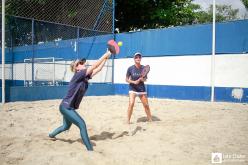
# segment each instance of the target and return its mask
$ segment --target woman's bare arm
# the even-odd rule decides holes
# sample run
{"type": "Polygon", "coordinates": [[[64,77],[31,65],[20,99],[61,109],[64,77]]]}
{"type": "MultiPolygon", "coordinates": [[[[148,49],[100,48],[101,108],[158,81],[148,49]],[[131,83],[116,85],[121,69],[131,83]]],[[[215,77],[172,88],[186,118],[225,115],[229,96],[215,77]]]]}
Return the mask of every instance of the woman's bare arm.
{"type": "Polygon", "coordinates": [[[91,75],[91,78],[97,74],[97,73],[101,71],[105,64],[107,60],[108,59],[104,59],[104,61],[95,69],[93,71],[91,75]]]}
{"type": "Polygon", "coordinates": [[[141,79],[139,79],[135,81],[131,80],[131,78],[130,77],[126,77],[126,82],[132,84],[139,84],[140,80],[141,79]]]}
{"type": "Polygon", "coordinates": [[[95,69],[104,62],[104,60],[108,59],[110,57],[111,53],[108,49],[105,54],[101,55],[103,56],[101,57],[91,66],[87,69],[86,75],[92,74],[94,69],[95,69]]]}

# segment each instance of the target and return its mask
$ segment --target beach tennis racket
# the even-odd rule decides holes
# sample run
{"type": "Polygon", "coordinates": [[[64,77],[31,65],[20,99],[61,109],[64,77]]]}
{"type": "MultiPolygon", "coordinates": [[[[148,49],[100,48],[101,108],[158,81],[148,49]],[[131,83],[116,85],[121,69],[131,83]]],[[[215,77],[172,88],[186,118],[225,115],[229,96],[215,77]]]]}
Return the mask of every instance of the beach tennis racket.
{"type": "Polygon", "coordinates": [[[150,70],[150,66],[148,65],[144,66],[144,68],[142,70],[141,74],[141,78],[142,78],[146,77],[150,70]]]}
{"type": "Polygon", "coordinates": [[[109,40],[107,44],[109,51],[113,54],[118,54],[120,50],[120,49],[117,43],[112,39],[113,40],[109,40]]]}

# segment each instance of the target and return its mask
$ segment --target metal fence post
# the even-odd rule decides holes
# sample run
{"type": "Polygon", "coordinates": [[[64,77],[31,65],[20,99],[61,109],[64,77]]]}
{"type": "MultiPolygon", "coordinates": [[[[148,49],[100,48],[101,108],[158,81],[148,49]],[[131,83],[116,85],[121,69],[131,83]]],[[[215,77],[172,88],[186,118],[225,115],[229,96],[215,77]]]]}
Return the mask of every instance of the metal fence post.
{"type": "Polygon", "coordinates": [[[32,71],[31,69],[32,75],[32,87],[34,84],[34,36],[35,38],[34,33],[34,19],[32,19],[32,61],[31,59],[32,63],[32,71]]]}
{"type": "Polygon", "coordinates": [[[79,44],[80,30],[78,26],[77,29],[77,45],[76,43],[77,49],[76,48],[77,53],[77,60],[79,57],[79,44]]]}
{"type": "Polygon", "coordinates": [[[11,59],[11,84],[9,85],[13,86],[14,84],[14,70],[13,72],[14,68],[14,60],[13,47],[13,43],[12,28],[12,23],[11,25],[12,21],[12,18],[14,17],[10,16],[12,17],[9,17],[11,21],[10,21],[11,23],[8,24],[9,31],[10,43],[10,50],[9,48],[11,59]]]}
{"type": "MultiPolygon", "coordinates": [[[[116,40],[115,29],[115,25],[114,27],[115,23],[115,0],[113,0],[113,5],[112,3],[113,7],[112,5],[113,10],[112,15],[113,13],[112,27],[112,33],[114,37],[114,40],[116,40]]],[[[111,83],[114,84],[114,64],[115,56],[112,56],[112,72],[111,83]]]]}
{"type": "Polygon", "coordinates": [[[55,58],[53,56],[52,60],[53,58],[53,86],[55,86],[55,58]]]}
{"type": "Polygon", "coordinates": [[[5,0],[2,0],[2,105],[4,105],[5,101],[5,0]]]}

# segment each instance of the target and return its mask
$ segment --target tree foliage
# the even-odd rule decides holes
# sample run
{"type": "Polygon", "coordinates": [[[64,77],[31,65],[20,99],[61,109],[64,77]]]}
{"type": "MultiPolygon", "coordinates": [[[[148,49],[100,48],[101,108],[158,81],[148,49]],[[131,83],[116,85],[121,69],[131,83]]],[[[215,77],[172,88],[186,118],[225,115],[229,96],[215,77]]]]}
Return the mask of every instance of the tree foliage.
{"type": "MultiPolygon", "coordinates": [[[[105,0],[90,1],[88,0],[60,0],[62,1],[54,0],[10,0],[6,2],[6,15],[19,16],[27,18],[33,18],[39,20],[43,20],[53,22],[81,27],[91,29],[94,25],[103,6],[105,0]]],[[[103,15],[104,19],[108,20],[109,22],[113,21],[108,17],[103,15]]],[[[106,29],[97,29],[103,31],[106,29]]]]}
{"type": "Polygon", "coordinates": [[[248,0],[242,0],[243,3],[246,9],[248,9],[248,0]]]}
{"type": "MultiPolygon", "coordinates": [[[[232,9],[231,5],[216,5],[216,22],[220,22],[228,20],[234,20],[238,18],[238,15],[239,9],[232,9]]],[[[213,16],[212,18],[213,12],[213,5],[210,5],[210,6],[207,11],[199,11],[197,15],[197,22],[199,23],[203,23],[212,22],[213,16]]]]}
{"type": "MultiPolygon", "coordinates": [[[[138,29],[157,28],[172,26],[176,26],[181,25],[199,23],[206,23],[212,21],[212,12],[213,8],[211,4],[207,11],[202,10],[198,4],[194,4],[192,0],[134,0],[130,1],[116,0],[116,27],[120,29],[120,31],[126,31],[138,29]]],[[[229,5],[216,5],[216,20],[217,22],[237,19],[239,10],[238,9],[234,9],[229,5]]],[[[248,0],[242,0],[247,2],[248,0]]]]}
{"type": "Polygon", "coordinates": [[[117,20],[116,25],[121,31],[125,31],[132,30],[140,28],[144,29],[149,28],[157,28],[162,27],[182,25],[187,24],[191,24],[195,19],[196,15],[195,11],[200,9],[200,5],[192,4],[192,0],[134,0],[130,1],[116,0],[116,18],[117,20]]]}
{"type": "MultiPolygon", "coordinates": [[[[200,5],[193,3],[193,0],[133,0],[129,1],[123,0],[116,0],[115,17],[115,27],[119,28],[121,32],[139,29],[143,29],[158,28],[198,23],[212,22],[212,7],[211,5],[207,11],[201,9],[200,5]]],[[[91,19],[97,17],[92,10],[96,10],[97,9],[86,7],[92,2],[80,0],[65,0],[61,1],[53,0],[16,0],[6,5],[7,14],[12,15],[20,15],[24,13],[27,17],[31,14],[36,14],[38,18],[40,17],[44,20],[48,20],[52,22],[58,21],[60,23],[75,25],[82,27],[91,28],[94,26],[91,19]],[[42,8],[45,10],[40,10],[42,8]]],[[[238,17],[238,9],[232,9],[232,7],[228,5],[216,5],[216,22],[237,19],[238,17]]],[[[247,7],[248,0],[242,0],[246,7],[247,7]]],[[[99,3],[94,6],[103,5],[99,3]]]]}

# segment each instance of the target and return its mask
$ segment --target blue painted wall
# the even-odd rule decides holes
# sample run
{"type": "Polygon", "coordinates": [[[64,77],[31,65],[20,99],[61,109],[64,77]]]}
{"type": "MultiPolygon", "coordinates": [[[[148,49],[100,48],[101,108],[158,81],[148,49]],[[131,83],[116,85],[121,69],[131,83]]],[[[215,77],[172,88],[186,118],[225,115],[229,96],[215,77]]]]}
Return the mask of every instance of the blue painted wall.
{"type": "MultiPolygon", "coordinates": [[[[177,27],[161,29],[148,30],[137,32],[126,33],[116,34],[116,41],[122,41],[123,45],[121,48],[121,53],[115,58],[124,58],[131,57],[134,53],[138,51],[142,52],[144,56],[170,56],[174,55],[178,56],[187,55],[207,55],[212,53],[212,24],[204,24],[202,25],[198,25],[177,27]]],[[[241,53],[248,52],[248,20],[239,20],[241,21],[236,21],[220,23],[216,23],[216,54],[228,54],[241,53]]]]}
{"type": "MultiPolygon", "coordinates": [[[[210,87],[182,86],[175,86],[153,85],[147,85],[147,91],[149,97],[174,99],[185,100],[192,100],[209,101],[210,99],[211,90],[210,87]]],[[[58,99],[62,99],[65,95],[67,91],[68,86],[52,86],[30,87],[12,87],[6,86],[6,102],[19,101],[30,101],[41,100],[58,99]]],[[[93,83],[95,84],[90,84],[86,96],[96,96],[117,95],[128,95],[128,84],[101,84],[93,83]]],[[[222,87],[215,87],[215,100],[218,101],[231,102],[244,103],[248,103],[248,88],[243,88],[244,92],[244,97],[239,100],[232,97],[232,92],[233,88],[227,87],[226,88],[222,87]]],[[[1,93],[1,87],[0,90],[1,93]]]]}
{"type": "MultiPolygon", "coordinates": [[[[158,85],[146,85],[148,97],[161,98],[175,99],[182,100],[191,100],[210,101],[211,99],[211,88],[209,87],[197,86],[178,86],[158,85]]],[[[243,88],[244,93],[242,99],[237,99],[232,96],[232,90],[235,88],[227,87],[216,87],[215,90],[215,101],[231,102],[244,103],[248,103],[248,88],[243,88]]],[[[115,94],[118,95],[128,95],[128,93],[129,89],[127,84],[115,84],[115,94]]]]}
{"type": "MultiPolygon", "coordinates": [[[[202,55],[211,54],[212,38],[212,24],[202,24],[204,25],[183,26],[170,28],[147,30],[136,32],[122,33],[116,35],[116,40],[124,42],[120,53],[116,58],[124,58],[132,56],[136,51],[142,51],[144,56],[160,56],[175,55],[179,56],[184,55],[202,55]]],[[[88,59],[98,59],[106,50],[106,42],[114,36],[112,35],[102,35],[102,36],[83,38],[79,38],[79,47],[77,51],[75,48],[75,44],[76,40],[68,40],[55,42],[51,42],[34,46],[34,57],[38,58],[47,57],[64,58],[62,59],[68,60],[85,57],[88,59]]],[[[248,52],[248,20],[241,20],[239,21],[235,21],[219,23],[216,24],[216,54],[241,53],[248,52]]],[[[7,62],[13,60],[14,63],[21,62],[26,58],[31,58],[33,54],[33,46],[23,46],[14,48],[12,54],[11,50],[7,50],[6,58],[7,62]]]]}
{"type": "MultiPolygon", "coordinates": [[[[147,91],[149,97],[162,98],[166,98],[184,100],[199,100],[206,101],[210,100],[210,92],[211,92],[209,87],[205,87],[187,86],[178,86],[158,85],[146,85],[147,91]]],[[[128,95],[128,85],[126,84],[115,84],[115,93],[118,95],[128,95]]]]}
{"type": "MultiPolygon", "coordinates": [[[[16,87],[11,87],[7,86],[6,89],[6,102],[21,101],[30,101],[41,100],[58,99],[62,99],[65,95],[67,91],[68,86],[49,86],[29,87],[20,87],[22,86],[16,87]]],[[[90,84],[87,93],[86,91],[86,96],[99,96],[114,95],[114,87],[112,84],[100,83],[93,83],[95,84],[90,84]]],[[[3,88],[0,88],[0,93],[2,89],[3,88]]],[[[2,99],[1,97],[0,95],[0,99],[2,99]]]]}
{"type": "Polygon", "coordinates": [[[80,38],[77,47],[77,41],[76,39],[70,40],[65,40],[53,42],[50,42],[32,46],[32,45],[23,46],[19,47],[14,47],[12,52],[11,49],[6,49],[6,63],[17,63],[21,63],[25,60],[23,59],[32,58],[34,55],[34,58],[45,58],[50,57],[61,58],[65,60],[73,60],[78,58],[97,59],[106,51],[107,44],[106,44],[108,40],[113,39],[113,35],[108,34],[110,35],[105,35],[93,37],[84,38],[80,38]]]}
{"type": "Polygon", "coordinates": [[[248,88],[242,88],[243,90],[243,95],[242,99],[235,99],[232,95],[232,90],[235,88],[225,87],[216,87],[215,90],[215,100],[219,101],[228,102],[237,102],[248,103],[248,88]]]}

